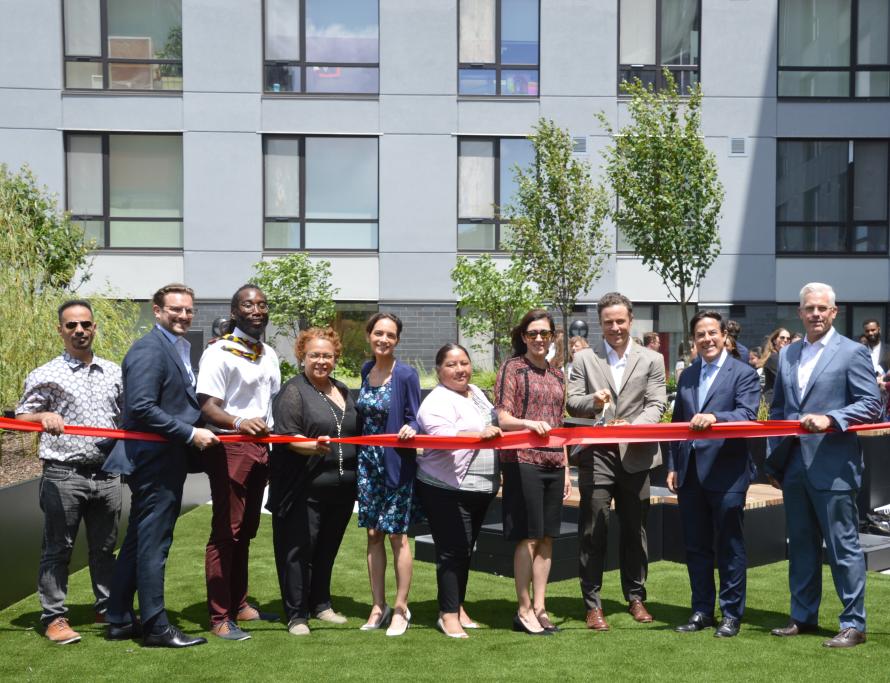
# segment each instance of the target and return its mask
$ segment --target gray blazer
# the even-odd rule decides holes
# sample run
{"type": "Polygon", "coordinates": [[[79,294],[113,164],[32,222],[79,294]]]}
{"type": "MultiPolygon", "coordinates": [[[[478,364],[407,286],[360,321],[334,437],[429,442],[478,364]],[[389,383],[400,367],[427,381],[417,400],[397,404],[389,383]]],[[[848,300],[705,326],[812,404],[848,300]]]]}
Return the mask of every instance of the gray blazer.
{"type": "MultiPolygon", "coordinates": [[[[608,361],[604,342],[600,342],[595,349],[583,349],[575,354],[568,384],[567,409],[570,415],[578,417],[599,417],[593,406],[593,394],[600,389],[609,389],[614,407],[614,418],[626,420],[632,424],[646,424],[659,422],[667,406],[664,359],[660,354],[635,343],[631,345],[621,386],[616,388],[608,361]]],[[[651,469],[661,464],[662,460],[659,442],[647,443],[619,444],[620,460],[626,472],[633,473],[651,469]]]]}

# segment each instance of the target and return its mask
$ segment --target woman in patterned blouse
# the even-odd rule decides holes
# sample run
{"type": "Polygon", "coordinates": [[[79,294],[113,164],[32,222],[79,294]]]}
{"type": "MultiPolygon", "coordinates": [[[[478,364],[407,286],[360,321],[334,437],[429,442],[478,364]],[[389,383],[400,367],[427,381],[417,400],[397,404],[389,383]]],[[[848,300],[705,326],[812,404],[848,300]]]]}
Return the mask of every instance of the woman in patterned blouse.
{"type": "MultiPolygon", "coordinates": [[[[530,449],[499,451],[503,479],[503,524],[505,537],[517,543],[514,555],[514,578],[519,605],[512,629],[535,635],[549,635],[558,630],[549,619],[545,605],[545,594],[552,556],[552,537],[560,532],[562,501],[571,493],[571,481],[563,448],[534,448],[530,449]],[[533,601],[529,590],[532,585],[533,601]]],[[[530,430],[544,437],[553,427],[561,426],[564,410],[564,376],[561,369],[550,366],[546,357],[555,328],[553,318],[545,309],[535,309],[527,313],[512,333],[513,356],[500,367],[495,388],[495,402],[500,427],[505,431],[530,430]]]]}

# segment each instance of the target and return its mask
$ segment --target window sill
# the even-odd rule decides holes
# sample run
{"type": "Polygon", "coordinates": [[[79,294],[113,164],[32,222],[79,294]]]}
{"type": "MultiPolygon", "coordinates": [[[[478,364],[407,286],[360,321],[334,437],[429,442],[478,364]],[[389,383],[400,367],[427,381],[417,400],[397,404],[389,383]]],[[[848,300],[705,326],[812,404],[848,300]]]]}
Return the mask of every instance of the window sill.
{"type": "Polygon", "coordinates": [[[379,256],[379,249],[345,249],[341,250],[331,249],[294,249],[264,249],[261,254],[262,258],[271,257],[278,257],[293,253],[305,253],[313,257],[358,257],[379,256]]]}
{"type": "Polygon", "coordinates": [[[776,252],[775,258],[804,259],[871,259],[878,259],[885,260],[889,257],[887,252],[871,252],[867,253],[847,252],[776,252]]]}
{"type": "Polygon", "coordinates": [[[126,90],[96,89],[62,89],[62,96],[79,96],[102,97],[112,96],[115,97],[142,97],[146,96],[153,97],[182,98],[184,91],[180,90],[175,91],[171,90],[160,91],[156,90],[126,90]]]}
{"type": "Polygon", "coordinates": [[[777,95],[778,102],[791,102],[796,103],[800,102],[819,103],[841,103],[864,102],[868,102],[885,103],[890,101],[890,97],[833,97],[785,96],[777,95]]]}
{"type": "Polygon", "coordinates": [[[169,248],[153,247],[140,248],[128,247],[105,247],[95,249],[90,251],[91,255],[124,255],[157,256],[183,255],[184,251],[182,247],[169,248]]]}
{"type": "Polygon", "coordinates": [[[298,93],[292,92],[284,93],[262,92],[262,100],[320,100],[324,101],[337,100],[379,101],[379,93],[372,94],[354,93],[298,93]]]}
{"type": "Polygon", "coordinates": [[[540,102],[540,95],[457,95],[457,102],[467,102],[540,102]]]}

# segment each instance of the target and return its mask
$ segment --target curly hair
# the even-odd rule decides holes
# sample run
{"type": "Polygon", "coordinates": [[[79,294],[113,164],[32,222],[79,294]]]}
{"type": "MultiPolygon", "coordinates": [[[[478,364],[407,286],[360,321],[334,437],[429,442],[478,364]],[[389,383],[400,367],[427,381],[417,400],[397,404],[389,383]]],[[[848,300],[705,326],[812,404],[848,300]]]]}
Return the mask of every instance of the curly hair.
{"type": "Polygon", "coordinates": [[[340,337],[336,331],[330,327],[313,327],[306,330],[302,330],[299,334],[295,343],[294,351],[297,358],[301,363],[305,358],[307,345],[314,339],[320,339],[330,342],[334,349],[335,361],[341,356],[342,346],[340,337]]]}

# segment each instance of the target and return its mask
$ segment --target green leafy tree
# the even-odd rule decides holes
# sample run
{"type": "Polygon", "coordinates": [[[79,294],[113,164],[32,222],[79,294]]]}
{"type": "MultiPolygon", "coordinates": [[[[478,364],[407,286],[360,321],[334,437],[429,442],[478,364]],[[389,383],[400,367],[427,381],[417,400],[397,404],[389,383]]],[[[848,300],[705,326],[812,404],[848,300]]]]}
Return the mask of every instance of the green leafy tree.
{"type": "Polygon", "coordinates": [[[495,366],[499,365],[510,345],[510,332],[527,310],[540,306],[540,300],[532,286],[528,283],[520,263],[514,259],[506,269],[500,269],[490,255],[486,254],[475,259],[460,256],[451,274],[460,312],[458,323],[464,335],[484,338],[484,343],[473,344],[473,348],[481,352],[486,351],[489,345],[493,345],[495,366]]]}
{"type": "Polygon", "coordinates": [[[272,260],[259,262],[254,265],[256,276],[254,280],[263,290],[270,302],[270,321],[277,329],[273,338],[284,337],[294,340],[301,330],[314,326],[326,326],[331,324],[335,315],[334,296],[340,291],[331,284],[330,261],[323,260],[313,263],[305,252],[295,252],[272,260]]]}
{"type": "MultiPolygon", "coordinates": [[[[535,162],[530,168],[515,168],[515,177],[518,185],[513,205],[505,208],[504,214],[512,223],[506,242],[526,277],[535,284],[541,297],[551,302],[561,315],[563,328],[567,333],[569,317],[580,295],[588,291],[601,274],[611,246],[602,224],[608,212],[607,192],[591,178],[590,165],[573,155],[573,141],[568,131],[559,128],[553,121],[541,118],[529,137],[535,148],[535,162]]],[[[568,334],[563,339],[564,358],[568,358],[568,334]]]]}
{"type": "Polygon", "coordinates": [[[656,92],[639,81],[621,84],[623,92],[631,97],[628,104],[632,122],[615,132],[602,112],[597,116],[614,141],[605,152],[607,177],[618,200],[613,215],[614,221],[646,265],[661,278],[671,298],[681,305],[683,331],[688,328],[687,304],[720,252],[719,217],[724,195],[723,187],[719,180],[716,159],[704,144],[700,126],[702,93],[700,85],[690,90],[687,97],[681,97],[671,73],[664,69],[665,87],[656,92]]]}

